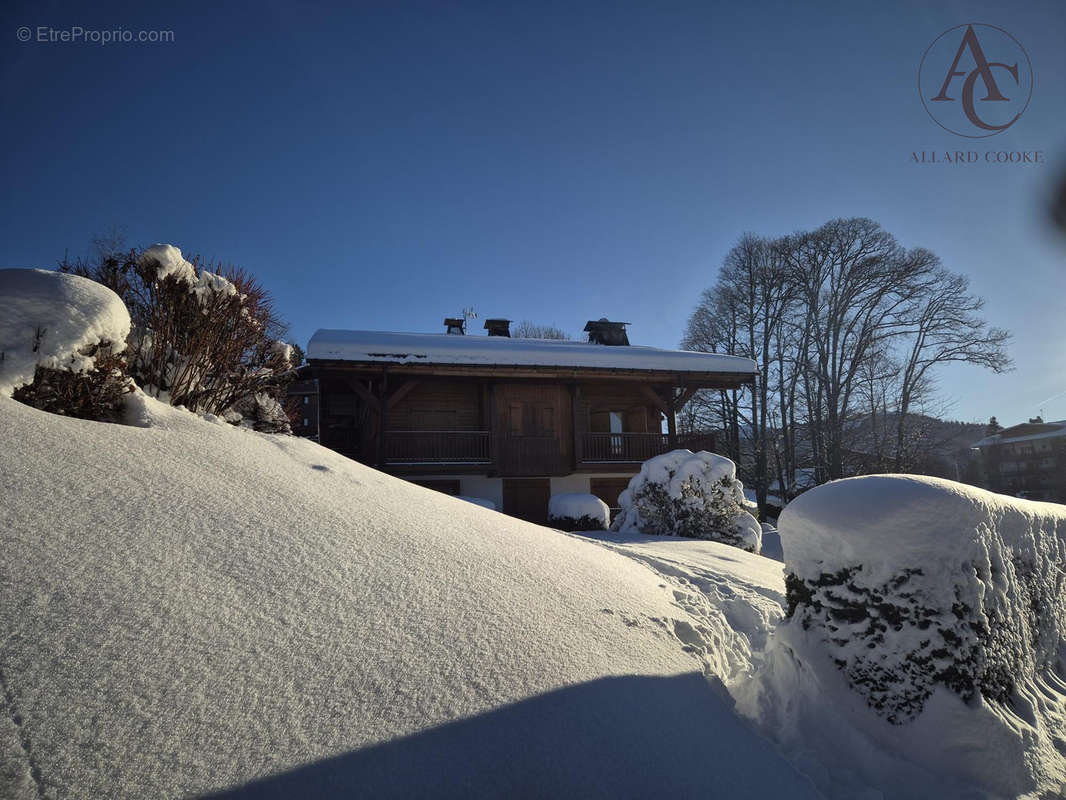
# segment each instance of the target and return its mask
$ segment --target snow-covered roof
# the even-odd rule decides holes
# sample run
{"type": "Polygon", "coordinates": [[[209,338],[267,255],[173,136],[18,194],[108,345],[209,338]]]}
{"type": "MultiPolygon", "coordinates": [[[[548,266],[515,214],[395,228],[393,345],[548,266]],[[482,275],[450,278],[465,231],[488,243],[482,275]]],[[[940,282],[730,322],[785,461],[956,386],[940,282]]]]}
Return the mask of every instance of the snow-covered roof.
{"type": "Polygon", "coordinates": [[[648,370],[673,372],[753,374],[757,369],[754,360],[735,356],[664,349],[642,346],[609,346],[572,341],[481,336],[338,330],[323,330],[316,331],[308,344],[307,359],[415,364],[498,366],[524,366],[576,368],[648,370]]]}
{"type": "Polygon", "coordinates": [[[1014,428],[1007,429],[1001,433],[986,437],[975,443],[974,447],[981,447],[1009,443],[1030,441],[1049,438],[1066,437],[1066,420],[1043,423],[1033,423],[1015,427],[1042,427],[1054,426],[1049,430],[1043,430],[1039,432],[1022,435],[1010,435],[1009,431],[1014,428]]]}

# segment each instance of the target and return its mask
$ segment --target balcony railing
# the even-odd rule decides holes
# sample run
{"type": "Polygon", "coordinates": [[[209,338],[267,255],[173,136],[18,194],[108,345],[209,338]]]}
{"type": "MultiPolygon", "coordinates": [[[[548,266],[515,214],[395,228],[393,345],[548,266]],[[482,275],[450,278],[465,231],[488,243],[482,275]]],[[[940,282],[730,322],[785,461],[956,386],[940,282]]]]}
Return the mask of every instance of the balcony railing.
{"type": "Polygon", "coordinates": [[[385,433],[385,459],[387,464],[488,464],[492,462],[491,434],[487,431],[462,431],[390,430],[385,433]]]}
{"type": "Polygon", "coordinates": [[[586,462],[639,462],[668,451],[670,443],[668,435],[659,433],[586,433],[582,435],[581,461],[586,462]]]}
{"type": "MultiPolygon", "coordinates": [[[[669,435],[660,433],[586,433],[581,435],[581,456],[579,460],[583,463],[641,462],[672,449],[669,435]]],[[[714,450],[714,437],[703,435],[681,435],[676,436],[676,444],[672,447],[696,450],[714,450]]]]}
{"type": "MultiPolygon", "coordinates": [[[[385,433],[385,464],[394,466],[435,465],[492,465],[506,475],[566,474],[572,467],[570,455],[564,452],[561,441],[555,436],[531,437],[498,437],[494,449],[492,432],[477,430],[390,430],[385,433]]],[[[672,449],[669,435],[661,433],[584,433],[579,436],[578,464],[611,463],[639,463],[672,449]]],[[[713,437],[681,434],[676,437],[676,448],[714,450],[713,437]]]]}

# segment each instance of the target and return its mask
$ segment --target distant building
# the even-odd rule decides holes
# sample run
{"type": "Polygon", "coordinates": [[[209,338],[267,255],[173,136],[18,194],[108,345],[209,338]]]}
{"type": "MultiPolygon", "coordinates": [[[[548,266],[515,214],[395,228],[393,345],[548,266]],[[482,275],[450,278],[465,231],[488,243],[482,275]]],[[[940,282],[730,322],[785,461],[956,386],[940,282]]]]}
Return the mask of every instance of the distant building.
{"type": "Polygon", "coordinates": [[[989,489],[1001,493],[1030,499],[1066,503],[1066,421],[1044,422],[1039,416],[1028,422],[1004,429],[986,437],[974,445],[981,453],[985,481],[989,489]]]}
{"type": "Polygon", "coordinates": [[[298,371],[299,379],[290,384],[286,391],[287,398],[286,407],[292,415],[292,430],[295,435],[317,440],[319,429],[319,398],[318,381],[311,377],[308,369],[304,367],[298,371]]]}
{"type": "Polygon", "coordinates": [[[487,320],[488,335],[466,335],[464,318],[445,322],[448,333],[430,334],[318,330],[309,342],[307,367],[320,392],[319,441],[325,446],[390,473],[447,493],[491,500],[498,509],[518,517],[544,522],[551,494],[567,492],[593,493],[615,508],[619,494],[646,459],[677,447],[713,450],[713,441],[678,435],[675,415],[699,389],[739,388],[754,381],[755,363],[745,358],[629,345],[624,323],[601,320],[588,322],[588,342],[511,338],[507,319],[487,320]]]}

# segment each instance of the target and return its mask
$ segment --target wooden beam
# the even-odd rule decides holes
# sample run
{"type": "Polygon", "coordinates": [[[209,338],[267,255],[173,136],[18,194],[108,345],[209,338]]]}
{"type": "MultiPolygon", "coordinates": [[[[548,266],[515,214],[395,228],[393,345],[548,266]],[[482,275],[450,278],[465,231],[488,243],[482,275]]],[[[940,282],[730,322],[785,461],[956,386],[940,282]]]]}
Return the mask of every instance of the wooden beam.
{"type": "Polygon", "coordinates": [[[639,391],[644,395],[657,407],[664,413],[669,415],[670,411],[669,405],[659,394],[646,384],[639,384],[639,391]]]}
{"type": "Polygon", "coordinates": [[[406,381],[399,387],[388,397],[387,404],[389,410],[393,410],[401,400],[415,388],[419,385],[420,381],[411,379],[406,381]]]}
{"type": "Polygon", "coordinates": [[[365,403],[376,413],[380,414],[381,406],[377,397],[360,381],[353,378],[349,378],[345,381],[365,403]]]}
{"type": "Polygon", "coordinates": [[[685,388],[675,401],[674,406],[675,410],[681,410],[692,398],[699,389],[700,388],[691,386],[686,388],[685,388]]]}
{"type": "MultiPolygon", "coordinates": [[[[690,386],[713,389],[739,388],[754,381],[754,374],[738,373],[703,372],[610,368],[524,366],[510,365],[485,365],[481,366],[399,363],[389,365],[391,374],[408,376],[475,377],[501,380],[550,378],[575,381],[599,380],[621,382],[653,382],[659,385],[690,386]]],[[[310,365],[317,376],[324,371],[332,373],[364,374],[375,378],[380,375],[381,362],[362,362],[335,360],[316,360],[310,365]]]]}

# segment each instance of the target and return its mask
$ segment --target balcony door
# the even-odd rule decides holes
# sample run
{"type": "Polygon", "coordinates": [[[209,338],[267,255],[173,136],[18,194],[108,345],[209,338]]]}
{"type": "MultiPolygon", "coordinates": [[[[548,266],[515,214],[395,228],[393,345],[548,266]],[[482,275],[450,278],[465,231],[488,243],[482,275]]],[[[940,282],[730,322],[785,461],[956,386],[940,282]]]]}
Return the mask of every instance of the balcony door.
{"type": "Polygon", "coordinates": [[[563,388],[549,385],[508,384],[497,387],[497,397],[500,468],[503,475],[554,475],[569,473],[572,454],[571,411],[569,395],[563,388]]]}

